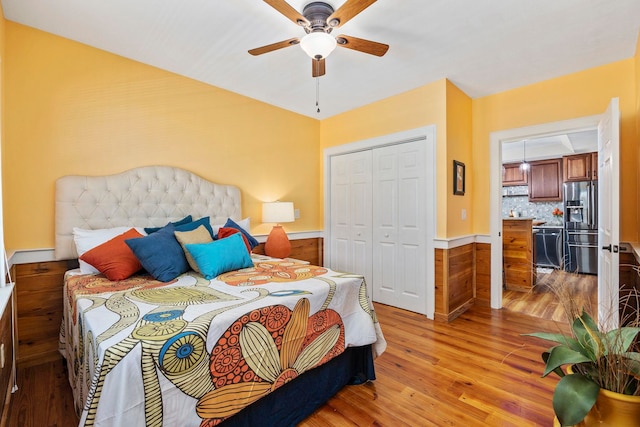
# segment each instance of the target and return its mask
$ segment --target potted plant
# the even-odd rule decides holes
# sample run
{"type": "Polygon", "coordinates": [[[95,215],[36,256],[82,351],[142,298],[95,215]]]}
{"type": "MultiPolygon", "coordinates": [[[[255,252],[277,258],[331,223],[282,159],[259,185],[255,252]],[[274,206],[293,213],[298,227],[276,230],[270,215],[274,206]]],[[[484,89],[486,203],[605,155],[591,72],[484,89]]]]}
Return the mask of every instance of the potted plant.
{"type": "Polygon", "coordinates": [[[553,397],[553,408],[560,426],[570,426],[583,422],[588,426],[592,419],[597,425],[636,426],[640,424],[640,354],[637,350],[636,337],[640,331],[637,320],[630,322],[632,326],[624,326],[604,332],[588,313],[583,310],[581,312],[567,311],[575,314],[570,325],[571,334],[537,332],[525,335],[541,338],[557,344],[543,353],[542,358],[546,365],[543,377],[553,372],[561,378],[555,389],[553,397]],[[622,420],[608,421],[603,419],[608,411],[618,417],[630,409],[638,411],[627,421],[622,420]],[[622,398],[624,409],[610,409],[605,399],[613,395],[622,398]]]}

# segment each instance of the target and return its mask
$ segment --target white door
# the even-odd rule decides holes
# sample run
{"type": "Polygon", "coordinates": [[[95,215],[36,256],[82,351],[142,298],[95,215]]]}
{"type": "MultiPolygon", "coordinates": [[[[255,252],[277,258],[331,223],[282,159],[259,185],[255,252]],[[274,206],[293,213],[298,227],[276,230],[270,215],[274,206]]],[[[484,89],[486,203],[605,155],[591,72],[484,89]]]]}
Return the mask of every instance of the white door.
{"type": "Polygon", "coordinates": [[[598,321],[605,329],[616,328],[619,322],[619,290],[618,286],[619,270],[619,213],[620,209],[619,186],[620,181],[619,168],[619,126],[620,116],[618,98],[613,98],[598,126],[598,182],[599,192],[598,211],[599,215],[598,226],[599,243],[598,256],[598,321]]]}
{"type": "Polygon", "coordinates": [[[372,265],[371,261],[372,205],[372,176],[371,172],[372,152],[368,150],[331,157],[331,215],[330,224],[331,228],[330,239],[330,267],[335,270],[363,275],[368,285],[369,297],[371,299],[372,265]]]}
{"type": "Polygon", "coordinates": [[[424,158],[424,143],[417,141],[374,149],[373,153],[373,300],[382,303],[420,313],[426,315],[426,247],[425,192],[426,184],[424,158]]]}

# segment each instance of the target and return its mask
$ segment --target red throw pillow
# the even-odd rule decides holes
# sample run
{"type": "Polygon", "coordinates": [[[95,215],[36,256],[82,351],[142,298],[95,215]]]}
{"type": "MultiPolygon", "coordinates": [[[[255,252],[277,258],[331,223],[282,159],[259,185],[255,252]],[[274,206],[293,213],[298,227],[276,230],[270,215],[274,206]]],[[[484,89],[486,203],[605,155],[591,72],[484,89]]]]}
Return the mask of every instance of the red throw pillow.
{"type": "Polygon", "coordinates": [[[245,235],[239,230],[234,228],[228,227],[223,227],[219,229],[218,234],[218,239],[220,239],[231,236],[232,235],[238,233],[240,233],[250,255],[251,253],[251,247],[249,242],[245,235]]]}
{"type": "Polygon", "coordinates": [[[88,251],[83,254],[80,259],[90,264],[112,281],[123,280],[129,277],[138,271],[143,267],[125,241],[127,239],[144,237],[132,227],[131,229],[88,251]]]}

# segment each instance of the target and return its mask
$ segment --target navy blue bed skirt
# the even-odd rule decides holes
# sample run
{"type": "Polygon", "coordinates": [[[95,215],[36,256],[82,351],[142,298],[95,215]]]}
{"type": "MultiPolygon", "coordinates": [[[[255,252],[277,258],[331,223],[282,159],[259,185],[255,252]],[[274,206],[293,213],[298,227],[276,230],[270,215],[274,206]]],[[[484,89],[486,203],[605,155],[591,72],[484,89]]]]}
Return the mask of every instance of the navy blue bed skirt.
{"type": "Polygon", "coordinates": [[[361,384],[369,380],[375,380],[375,374],[371,346],[349,347],[341,355],[318,367],[307,372],[254,403],[221,424],[225,426],[268,427],[277,426],[281,427],[294,426],[309,416],[347,384],[361,384]]]}

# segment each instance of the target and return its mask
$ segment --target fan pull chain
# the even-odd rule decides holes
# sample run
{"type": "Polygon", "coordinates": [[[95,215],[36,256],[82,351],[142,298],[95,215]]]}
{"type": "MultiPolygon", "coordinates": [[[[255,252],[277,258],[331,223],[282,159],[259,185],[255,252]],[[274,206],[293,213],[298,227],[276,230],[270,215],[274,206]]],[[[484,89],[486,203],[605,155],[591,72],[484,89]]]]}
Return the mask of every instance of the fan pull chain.
{"type": "Polygon", "coordinates": [[[318,115],[320,113],[319,100],[319,77],[316,77],[316,103],[317,111],[318,115]]]}

